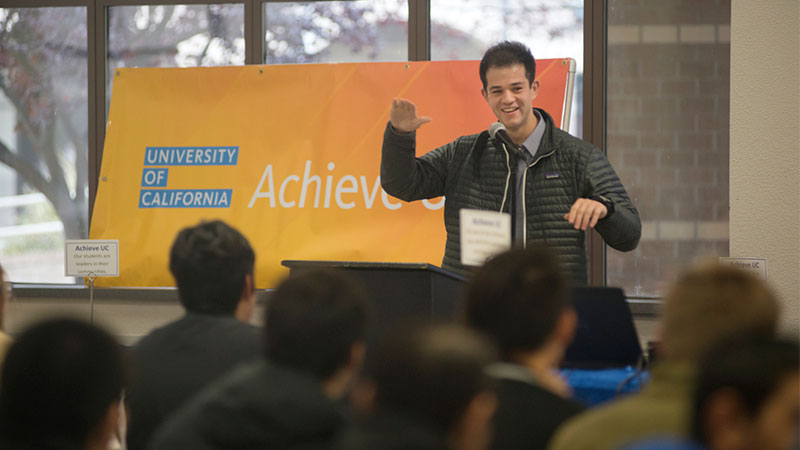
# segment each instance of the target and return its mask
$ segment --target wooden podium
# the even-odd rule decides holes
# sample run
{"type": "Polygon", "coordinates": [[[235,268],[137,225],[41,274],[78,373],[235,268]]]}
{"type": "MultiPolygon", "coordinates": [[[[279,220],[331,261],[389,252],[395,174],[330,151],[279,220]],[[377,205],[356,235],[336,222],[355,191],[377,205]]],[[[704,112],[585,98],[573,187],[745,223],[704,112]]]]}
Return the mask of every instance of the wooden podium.
{"type": "Polygon", "coordinates": [[[454,320],[460,312],[465,278],[427,263],[396,263],[374,262],[326,261],[284,260],[280,263],[293,271],[308,268],[332,268],[345,270],[363,283],[372,302],[372,313],[369,325],[371,339],[393,326],[399,321],[415,318],[431,318],[444,321],[454,320]]]}

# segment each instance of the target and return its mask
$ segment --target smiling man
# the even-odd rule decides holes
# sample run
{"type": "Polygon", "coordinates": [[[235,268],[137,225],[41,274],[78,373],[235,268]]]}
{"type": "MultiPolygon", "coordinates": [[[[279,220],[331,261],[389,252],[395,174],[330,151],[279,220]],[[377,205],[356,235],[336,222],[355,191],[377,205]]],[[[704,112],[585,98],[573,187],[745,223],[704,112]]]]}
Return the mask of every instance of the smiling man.
{"type": "Polygon", "coordinates": [[[579,285],[587,284],[587,268],[585,244],[585,231],[594,227],[611,247],[621,251],[636,249],[641,233],[641,223],[636,209],[615,172],[600,149],[557,128],[547,111],[531,106],[541,87],[535,79],[535,61],[529,49],[519,42],[502,42],[488,49],[480,62],[481,94],[517,148],[490,137],[488,132],[463,137],[415,158],[416,130],[433,119],[418,115],[412,100],[396,98],[392,101],[390,120],[384,135],[381,166],[381,183],[386,192],[405,201],[411,201],[446,196],[444,218],[447,233],[443,268],[466,276],[471,269],[461,264],[459,211],[464,208],[513,213],[514,245],[524,246],[530,241],[557,248],[574,282],[579,285]]]}

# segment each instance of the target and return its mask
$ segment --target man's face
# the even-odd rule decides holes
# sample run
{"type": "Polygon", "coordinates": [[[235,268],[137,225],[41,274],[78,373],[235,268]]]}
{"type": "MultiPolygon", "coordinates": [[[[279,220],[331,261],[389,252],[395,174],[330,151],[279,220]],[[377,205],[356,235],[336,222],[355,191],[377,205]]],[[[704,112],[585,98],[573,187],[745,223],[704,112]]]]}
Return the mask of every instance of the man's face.
{"type": "Polygon", "coordinates": [[[531,85],[527,80],[524,65],[518,64],[509,66],[501,67],[490,67],[486,72],[486,86],[481,93],[497,118],[506,128],[512,134],[529,127],[531,133],[535,124],[535,118],[532,111],[532,100],[537,97],[539,86],[538,80],[531,85]]]}

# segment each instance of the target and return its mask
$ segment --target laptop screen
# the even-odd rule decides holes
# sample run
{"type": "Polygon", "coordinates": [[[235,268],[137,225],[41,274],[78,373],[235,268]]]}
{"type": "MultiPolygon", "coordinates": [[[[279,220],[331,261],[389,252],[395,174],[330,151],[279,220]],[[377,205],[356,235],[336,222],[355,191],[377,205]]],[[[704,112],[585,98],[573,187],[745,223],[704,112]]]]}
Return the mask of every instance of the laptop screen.
{"type": "Polygon", "coordinates": [[[620,288],[583,287],[574,289],[573,301],[578,317],[578,326],[575,338],[566,352],[562,367],[575,368],[598,368],[630,366],[636,366],[642,353],[640,343],[624,293],[620,288]]]}

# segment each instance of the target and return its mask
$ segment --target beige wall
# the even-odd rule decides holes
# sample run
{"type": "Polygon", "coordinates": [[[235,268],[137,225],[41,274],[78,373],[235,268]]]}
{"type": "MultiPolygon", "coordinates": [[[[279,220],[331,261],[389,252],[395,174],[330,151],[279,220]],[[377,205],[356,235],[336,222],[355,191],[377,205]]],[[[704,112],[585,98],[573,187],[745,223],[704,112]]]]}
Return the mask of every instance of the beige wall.
{"type": "Polygon", "coordinates": [[[747,0],[733,0],[731,23],[730,199],[730,255],[734,257],[758,257],[767,259],[768,279],[784,301],[783,330],[797,333],[800,329],[800,64],[800,0],[771,0],[767,2],[747,0]]]}
{"type": "MultiPolygon", "coordinates": [[[[183,308],[175,301],[158,301],[148,300],[138,301],[122,299],[103,299],[95,302],[94,308],[93,321],[107,329],[124,345],[130,345],[153,329],[177,318],[183,314],[183,308]]],[[[86,298],[22,298],[8,304],[5,322],[5,330],[12,335],[16,335],[32,323],[50,317],[70,317],[87,320],[91,319],[87,292],[86,298]]]]}
{"type": "MultiPolygon", "coordinates": [[[[143,295],[142,299],[132,298],[130,293],[118,295],[113,291],[97,294],[92,314],[89,305],[89,296],[88,289],[83,289],[79,294],[71,293],[68,298],[40,297],[25,297],[8,303],[5,321],[5,332],[15,336],[33,323],[49,317],[72,317],[87,320],[91,318],[95,323],[104,327],[116,337],[122,345],[132,345],[140,338],[152,330],[178,318],[184,314],[184,309],[180,304],[174,291],[165,294],[163,291],[151,296],[143,295]]],[[[251,322],[259,327],[263,322],[263,294],[261,294],[251,322]]]]}

